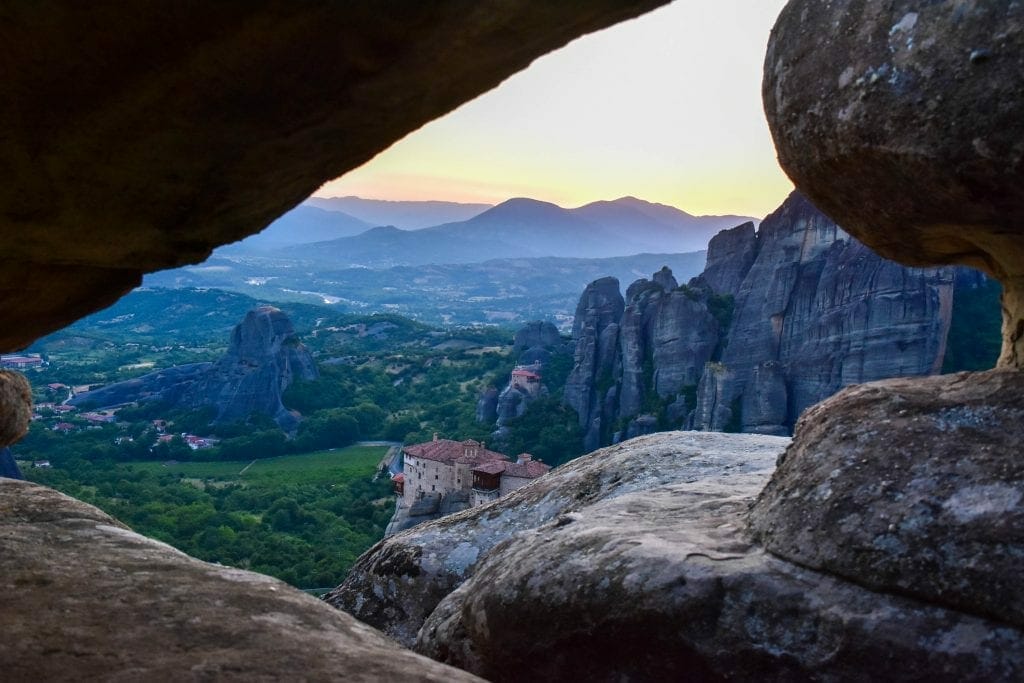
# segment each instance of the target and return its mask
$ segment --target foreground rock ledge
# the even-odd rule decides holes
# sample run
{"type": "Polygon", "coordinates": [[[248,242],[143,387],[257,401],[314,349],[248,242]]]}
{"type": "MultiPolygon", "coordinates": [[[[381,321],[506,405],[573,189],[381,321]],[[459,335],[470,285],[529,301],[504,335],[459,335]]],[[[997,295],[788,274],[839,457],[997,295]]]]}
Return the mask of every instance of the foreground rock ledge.
{"type": "Polygon", "coordinates": [[[340,593],[363,596],[362,608],[384,628],[410,633],[416,625],[415,615],[428,614],[416,636],[416,650],[497,681],[544,680],[950,680],[1019,680],[1024,673],[1024,633],[1012,626],[916,599],[869,590],[860,585],[787,562],[764,551],[747,534],[747,511],[772,474],[775,459],[788,442],[777,437],[699,433],[667,433],[645,437],[591,454],[554,471],[504,500],[396,535],[364,556],[340,593]],[[445,581],[459,586],[433,604],[445,581]],[[528,517],[530,504],[544,509],[543,515],[528,517]],[[417,602],[430,586],[434,592],[417,602]]]}
{"type": "Polygon", "coordinates": [[[676,482],[769,471],[789,439],[754,435],[726,435],[702,432],[674,432],[643,437],[590,454],[562,466],[493,504],[457,513],[389,537],[363,555],[340,586],[324,597],[329,602],[411,647],[421,627],[441,601],[471,575],[490,550],[517,532],[530,530],[579,512],[598,502],[676,482]]]}
{"type": "Polygon", "coordinates": [[[3,680],[223,680],[256,681],[301,680],[406,680],[469,681],[477,678],[407,651],[374,630],[273,578],[197,561],[165,545],[133,533],[101,511],[42,486],[0,478],[0,657],[3,680]]]}
{"type": "Polygon", "coordinates": [[[901,593],[1024,627],[1024,586],[1020,574],[1024,553],[1024,371],[999,370],[914,379],[893,379],[851,387],[805,412],[797,425],[794,441],[751,513],[751,528],[774,555],[881,590],[901,593]]]}

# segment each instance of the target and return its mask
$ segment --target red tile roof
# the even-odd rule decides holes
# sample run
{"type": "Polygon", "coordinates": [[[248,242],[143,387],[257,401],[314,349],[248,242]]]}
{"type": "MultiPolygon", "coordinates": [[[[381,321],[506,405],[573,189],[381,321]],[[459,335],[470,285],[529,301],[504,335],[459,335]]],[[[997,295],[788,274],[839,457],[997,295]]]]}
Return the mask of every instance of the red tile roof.
{"type": "Polygon", "coordinates": [[[472,472],[479,472],[489,474],[500,474],[505,471],[507,466],[511,464],[506,461],[493,461],[478,465],[472,468],[472,472]]]}
{"type": "Polygon", "coordinates": [[[437,439],[429,442],[405,446],[403,450],[409,456],[451,464],[458,462],[462,464],[472,464],[498,460],[504,461],[508,459],[504,454],[486,449],[482,443],[470,439],[461,442],[445,439],[437,439]]]}
{"type": "Polygon", "coordinates": [[[506,464],[504,474],[508,476],[524,478],[536,478],[544,474],[549,471],[551,467],[539,461],[530,460],[524,462],[506,464]]]}
{"type": "Polygon", "coordinates": [[[540,379],[540,375],[532,371],[528,370],[521,370],[517,369],[512,371],[512,376],[526,377],[532,379],[540,379]]]}

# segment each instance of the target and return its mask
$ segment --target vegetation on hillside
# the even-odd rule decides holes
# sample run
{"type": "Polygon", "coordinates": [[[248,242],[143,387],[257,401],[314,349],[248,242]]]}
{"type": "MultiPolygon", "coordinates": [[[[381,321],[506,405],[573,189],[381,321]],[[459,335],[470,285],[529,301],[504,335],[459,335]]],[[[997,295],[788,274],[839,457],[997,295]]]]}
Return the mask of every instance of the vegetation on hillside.
{"type": "Polygon", "coordinates": [[[992,369],[997,361],[1001,346],[1001,287],[997,280],[989,278],[974,278],[971,282],[959,282],[956,291],[942,372],[974,371],[992,369]]]}
{"type": "Polygon", "coordinates": [[[184,464],[140,463],[121,464],[107,458],[73,456],[61,459],[51,468],[26,468],[27,478],[57,489],[100,508],[145,535],[161,540],[201,559],[270,574],[301,588],[331,587],[340,582],[356,558],[381,537],[394,508],[390,481],[385,477],[375,481],[372,477],[386,447],[353,447],[348,449],[286,457],[252,464],[248,461],[184,464]]]}

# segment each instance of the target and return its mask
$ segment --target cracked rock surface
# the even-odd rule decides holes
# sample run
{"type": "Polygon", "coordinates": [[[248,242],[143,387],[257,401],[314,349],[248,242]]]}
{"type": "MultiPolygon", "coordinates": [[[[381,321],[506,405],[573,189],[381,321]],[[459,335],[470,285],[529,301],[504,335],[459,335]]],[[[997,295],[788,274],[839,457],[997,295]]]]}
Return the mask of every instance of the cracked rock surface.
{"type": "Polygon", "coordinates": [[[698,432],[672,432],[643,437],[584,456],[556,469],[494,503],[450,515],[389,537],[363,555],[340,586],[324,598],[410,647],[416,641],[417,633],[441,600],[472,575],[490,550],[516,533],[537,528],[556,520],[569,519],[595,503],[681,481],[698,481],[713,475],[729,476],[769,470],[789,439],[754,435],[727,435],[698,432]]]}

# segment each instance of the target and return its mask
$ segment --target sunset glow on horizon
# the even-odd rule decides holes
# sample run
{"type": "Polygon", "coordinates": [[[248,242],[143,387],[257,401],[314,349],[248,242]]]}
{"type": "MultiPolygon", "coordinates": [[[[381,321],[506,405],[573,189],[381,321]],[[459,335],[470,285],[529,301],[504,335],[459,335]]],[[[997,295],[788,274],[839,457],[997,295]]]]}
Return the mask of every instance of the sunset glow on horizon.
{"type": "Polygon", "coordinates": [[[578,40],[538,60],[496,88],[404,138],[365,165],[319,188],[316,197],[352,195],[377,199],[498,203],[512,197],[530,197],[568,207],[630,195],[675,206],[693,214],[740,214],[762,217],[776,208],[793,187],[779,168],[762,109],[760,91],[762,63],[770,29],[786,0],[718,0],[714,3],[679,0],[667,7],[578,40]]]}

